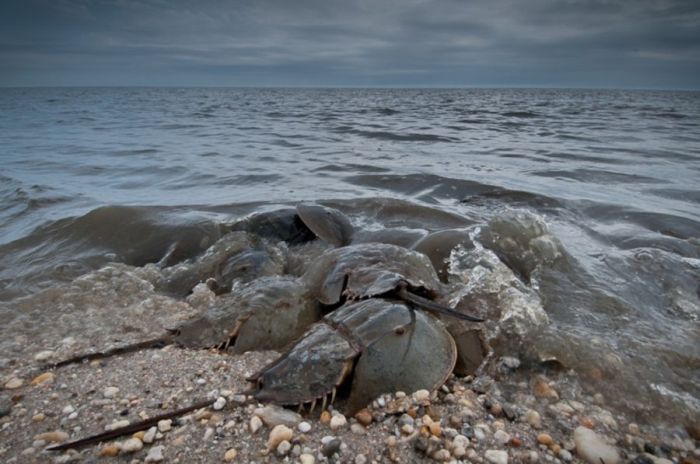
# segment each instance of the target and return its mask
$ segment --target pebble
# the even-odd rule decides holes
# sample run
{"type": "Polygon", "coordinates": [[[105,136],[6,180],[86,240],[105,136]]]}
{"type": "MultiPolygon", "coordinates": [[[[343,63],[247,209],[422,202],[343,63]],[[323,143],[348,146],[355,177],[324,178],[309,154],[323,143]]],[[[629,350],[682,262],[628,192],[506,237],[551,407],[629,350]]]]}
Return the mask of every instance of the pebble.
{"type": "Polygon", "coordinates": [[[503,446],[507,444],[511,440],[511,436],[507,433],[502,430],[497,430],[494,434],[494,439],[499,445],[503,446]]]}
{"type": "Polygon", "coordinates": [[[62,409],[62,413],[65,415],[67,415],[72,413],[76,410],[75,409],[72,405],[67,405],[62,409]]]}
{"type": "Polygon", "coordinates": [[[162,462],[164,458],[162,453],[165,446],[155,446],[150,448],[144,462],[147,463],[158,462],[162,462]]]}
{"type": "Polygon", "coordinates": [[[226,399],[223,397],[218,397],[217,399],[212,406],[214,410],[218,410],[217,411],[221,410],[225,407],[226,403],[226,399]]]}
{"type": "Polygon", "coordinates": [[[578,456],[590,464],[600,464],[601,461],[607,464],[617,464],[621,461],[617,449],[604,442],[602,438],[595,432],[583,426],[578,426],[574,432],[574,439],[576,446],[576,451],[578,456]]]}
{"type": "Polygon", "coordinates": [[[415,401],[420,403],[428,401],[430,396],[430,392],[428,390],[422,389],[413,393],[412,396],[414,400],[415,401]]]}
{"type": "Polygon", "coordinates": [[[487,450],[484,454],[485,459],[489,462],[493,464],[508,464],[508,455],[507,451],[499,450],[487,450]]]}
{"type": "Polygon", "coordinates": [[[306,454],[302,454],[299,456],[300,462],[302,464],[315,464],[315,458],[312,454],[304,453],[306,454]]]}
{"type": "Polygon", "coordinates": [[[229,462],[233,461],[236,458],[237,454],[237,450],[234,448],[230,448],[225,452],[224,457],[224,461],[229,462]]]}
{"type": "Polygon", "coordinates": [[[106,398],[112,398],[116,397],[120,390],[119,388],[112,386],[105,388],[103,392],[103,396],[106,398]]]}
{"type": "Polygon", "coordinates": [[[450,453],[448,450],[444,449],[440,449],[433,454],[433,459],[437,461],[449,461],[451,457],[450,453]]]}
{"type": "Polygon", "coordinates": [[[116,429],[130,425],[130,422],[127,420],[119,420],[121,421],[116,421],[112,423],[105,426],[105,430],[108,431],[116,430],[116,429]]]}
{"type": "Polygon", "coordinates": [[[121,451],[126,453],[135,452],[143,449],[143,442],[137,438],[130,438],[121,443],[121,451]]]}
{"type": "Polygon", "coordinates": [[[354,464],[366,464],[368,461],[366,456],[362,454],[358,454],[355,458],[354,460],[354,464]]]}
{"type": "Polygon", "coordinates": [[[252,416],[249,423],[249,428],[251,433],[254,434],[262,427],[263,423],[259,416],[252,416]]]}
{"type": "Polygon", "coordinates": [[[289,427],[292,427],[299,423],[302,419],[300,415],[293,411],[274,405],[269,405],[264,407],[255,409],[253,415],[257,416],[269,427],[273,427],[277,425],[285,425],[289,427]]]}
{"type": "Polygon", "coordinates": [[[432,435],[436,436],[437,437],[441,436],[442,432],[441,425],[440,423],[436,421],[429,424],[429,429],[432,435]]]}
{"type": "Polygon", "coordinates": [[[563,461],[568,462],[572,461],[573,457],[571,453],[568,450],[564,449],[560,451],[559,456],[563,461]]]}
{"type": "Polygon", "coordinates": [[[282,457],[287,455],[291,449],[292,447],[291,443],[286,440],[282,440],[284,441],[280,442],[276,449],[277,454],[282,457]]]}
{"type": "Polygon", "coordinates": [[[100,452],[100,456],[107,457],[113,457],[118,455],[119,453],[119,447],[114,444],[108,444],[103,447],[100,452]]]}
{"type": "Polygon", "coordinates": [[[289,427],[280,424],[274,427],[270,433],[267,444],[268,451],[270,451],[277,448],[279,444],[283,441],[291,441],[293,435],[293,431],[289,427]]]}
{"type": "Polygon", "coordinates": [[[533,392],[536,397],[545,398],[559,399],[558,393],[548,383],[546,378],[540,377],[534,383],[533,392]]]}
{"type": "Polygon", "coordinates": [[[333,430],[337,430],[343,427],[347,424],[347,420],[345,416],[341,414],[333,415],[330,421],[330,428],[333,430]]]}
{"type": "Polygon", "coordinates": [[[35,436],[35,440],[42,440],[46,442],[57,443],[61,443],[65,441],[69,438],[69,435],[65,432],[58,430],[56,431],[46,432],[35,436]]]}
{"type": "Polygon", "coordinates": [[[158,429],[161,433],[164,433],[171,430],[172,426],[172,420],[170,419],[164,419],[166,420],[162,420],[158,421],[157,425],[158,429]]]}
{"type": "Polygon", "coordinates": [[[38,413],[32,417],[32,421],[37,422],[42,422],[45,418],[46,417],[45,414],[41,413],[38,413]]]}
{"type": "Polygon", "coordinates": [[[360,435],[365,433],[366,431],[365,427],[362,425],[358,423],[355,423],[351,424],[350,429],[352,433],[360,435]]]}
{"type": "Polygon", "coordinates": [[[297,427],[300,432],[303,433],[307,433],[311,430],[311,426],[308,422],[304,421],[302,422],[300,422],[297,427]]]}
{"type": "Polygon", "coordinates": [[[5,388],[8,389],[15,389],[19,388],[23,385],[24,381],[19,378],[15,377],[11,379],[6,383],[5,384],[5,388]]]}
{"type": "Polygon", "coordinates": [[[537,436],[537,439],[538,443],[548,446],[549,446],[553,444],[553,440],[551,436],[550,435],[545,433],[542,433],[537,436]]]}
{"type": "Polygon", "coordinates": [[[155,440],[156,435],[157,431],[157,427],[153,427],[149,428],[144,434],[142,441],[145,443],[149,444],[154,442],[155,440]]]}
{"type": "Polygon", "coordinates": [[[329,411],[325,410],[321,413],[319,420],[320,422],[324,424],[328,424],[329,423],[331,419],[331,415],[329,411]]]}
{"type": "Polygon", "coordinates": [[[4,397],[0,397],[0,418],[1,418],[10,414],[13,405],[11,400],[8,398],[4,397]]]}
{"type": "Polygon", "coordinates": [[[365,426],[368,426],[372,421],[373,420],[372,415],[369,410],[365,408],[366,409],[362,409],[356,413],[354,417],[356,418],[359,423],[365,426]]]}
{"type": "Polygon", "coordinates": [[[459,446],[454,446],[452,450],[452,454],[455,458],[459,459],[463,457],[467,454],[466,449],[462,446],[457,445],[459,446]]]}
{"type": "Polygon", "coordinates": [[[530,409],[526,411],[524,416],[527,423],[533,427],[537,429],[541,428],[541,417],[539,413],[534,410],[530,409]]]}
{"type": "Polygon", "coordinates": [[[39,352],[34,356],[34,360],[37,361],[42,362],[40,361],[45,361],[51,358],[55,355],[55,352],[51,350],[45,350],[39,352]]]}
{"type": "Polygon", "coordinates": [[[205,430],[205,432],[202,441],[208,441],[214,434],[214,428],[212,427],[207,427],[205,430]]]}
{"type": "Polygon", "coordinates": [[[336,454],[340,449],[343,442],[339,439],[334,437],[334,438],[323,445],[320,453],[329,458],[336,454]]]}
{"type": "Polygon", "coordinates": [[[39,385],[50,384],[54,382],[55,378],[55,374],[51,372],[45,372],[35,377],[30,383],[31,385],[35,386],[39,385]]]}

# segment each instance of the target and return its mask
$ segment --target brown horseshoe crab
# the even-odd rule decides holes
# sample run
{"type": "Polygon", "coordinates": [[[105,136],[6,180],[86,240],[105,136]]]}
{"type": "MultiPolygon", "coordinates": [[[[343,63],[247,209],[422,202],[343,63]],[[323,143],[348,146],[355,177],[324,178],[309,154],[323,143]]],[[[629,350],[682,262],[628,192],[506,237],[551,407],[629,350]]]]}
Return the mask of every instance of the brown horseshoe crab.
{"type": "Polygon", "coordinates": [[[324,410],[327,399],[334,400],[338,388],[350,387],[346,408],[351,411],[357,410],[382,393],[401,390],[410,392],[421,389],[435,389],[444,383],[455,365],[457,353],[455,343],[442,324],[429,315],[421,312],[415,313],[403,303],[379,299],[369,299],[358,302],[346,304],[329,314],[309,329],[304,336],[279,358],[248,379],[256,384],[251,394],[256,400],[286,405],[302,405],[309,402],[314,407],[317,401],[322,401],[324,410]]]}
{"type": "Polygon", "coordinates": [[[426,310],[473,322],[482,322],[482,319],[464,314],[432,301],[439,293],[442,286],[429,259],[425,255],[394,245],[378,243],[366,243],[329,250],[316,260],[302,278],[306,282],[314,296],[324,305],[336,305],[346,300],[357,300],[382,296],[396,297],[426,310]]]}
{"type": "Polygon", "coordinates": [[[90,360],[99,359],[144,349],[157,348],[172,344],[185,348],[203,349],[214,348],[240,353],[251,350],[280,349],[299,337],[312,324],[321,318],[321,313],[317,303],[309,297],[307,288],[297,279],[283,276],[263,277],[240,286],[235,293],[220,298],[219,302],[202,314],[173,329],[168,329],[167,333],[160,337],[104,351],[78,355],[52,365],[51,367],[58,367],[90,360]]]}

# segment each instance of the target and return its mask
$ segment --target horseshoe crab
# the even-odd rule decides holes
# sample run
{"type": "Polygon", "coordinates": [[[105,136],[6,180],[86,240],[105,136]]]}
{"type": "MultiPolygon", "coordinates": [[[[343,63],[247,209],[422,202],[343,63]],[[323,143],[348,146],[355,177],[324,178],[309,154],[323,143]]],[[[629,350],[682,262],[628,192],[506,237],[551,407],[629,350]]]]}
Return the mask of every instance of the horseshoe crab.
{"type": "Polygon", "coordinates": [[[308,296],[308,291],[304,285],[296,279],[277,275],[276,277],[263,277],[240,286],[236,293],[222,297],[218,303],[203,314],[192,319],[173,329],[168,329],[166,334],[160,337],[103,351],[79,355],[54,364],[50,367],[59,367],[89,360],[99,359],[144,349],[157,348],[172,344],[185,348],[203,349],[214,348],[240,353],[251,350],[280,349],[302,335],[309,326],[321,318],[321,313],[317,303],[308,296]]]}
{"type": "Polygon", "coordinates": [[[479,322],[483,320],[438,304],[432,301],[439,293],[442,286],[429,259],[425,255],[394,245],[378,243],[368,243],[349,246],[331,250],[323,254],[302,277],[320,303],[329,306],[336,305],[346,300],[358,300],[382,296],[396,297],[426,310],[473,322],[479,322]]]}
{"type": "Polygon", "coordinates": [[[431,316],[421,312],[414,313],[405,303],[378,299],[369,299],[358,302],[345,304],[312,326],[300,340],[278,359],[247,379],[255,384],[252,395],[256,400],[286,405],[302,405],[310,402],[312,411],[317,401],[322,400],[324,410],[328,399],[333,401],[339,388],[350,387],[346,408],[352,411],[357,410],[382,393],[401,390],[409,392],[424,388],[432,390],[444,383],[455,365],[457,353],[455,342],[442,325],[431,316]]]}
{"type": "MultiPolygon", "coordinates": [[[[457,349],[454,341],[439,320],[422,312],[415,312],[404,303],[380,299],[369,299],[345,304],[316,323],[284,354],[248,379],[255,386],[245,393],[260,401],[288,405],[303,405],[311,402],[311,412],[320,399],[324,410],[328,400],[333,403],[339,389],[349,390],[345,406],[348,411],[357,410],[382,393],[393,391],[413,391],[425,388],[432,390],[443,384],[451,373],[457,358],[457,349]]],[[[197,402],[184,408],[117,429],[49,448],[54,451],[80,447],[149,428],[160,420],[171,418],[214,404],[214,399],[197,402]]]]}

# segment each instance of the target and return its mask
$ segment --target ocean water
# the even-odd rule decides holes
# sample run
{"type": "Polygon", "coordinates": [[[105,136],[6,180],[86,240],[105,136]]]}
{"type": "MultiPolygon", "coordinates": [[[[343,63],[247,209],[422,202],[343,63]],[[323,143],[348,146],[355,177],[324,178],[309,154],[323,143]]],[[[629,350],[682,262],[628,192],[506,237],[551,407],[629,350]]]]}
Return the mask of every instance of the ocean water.
{"type": "MultiPolygon", "coordinates": [[[[436,230],[462,228],[509,266],[548,315],[549,324],[519,348],[523,353],[557,362],[598,383],[620,407],[643,411],[646,417],[695,419],[700,411],[700,92],[569,90],[228,89],[120,88],[54,88],[50,89],[0,89],[0,319],[6,320],[0,344],[6,354],[24,327],[49,323],[61,309],[29,311],[33,297],[50,292],[58,297],[66,284],[116,261],[137,268],[160,261],[174,243],[192,242],[195,250],[218,238],[225,227],[248,215],[312,200],[345,211],[357,230],[370,234],[392,229],[414,239],[436,230]],[[551,238],[557,259],[548,259],[532,240],[544,234],[551,238]]],[[[479,281],[470,260],[455,256],[455,273],[462,273],[466,282],[479,281]]]]}

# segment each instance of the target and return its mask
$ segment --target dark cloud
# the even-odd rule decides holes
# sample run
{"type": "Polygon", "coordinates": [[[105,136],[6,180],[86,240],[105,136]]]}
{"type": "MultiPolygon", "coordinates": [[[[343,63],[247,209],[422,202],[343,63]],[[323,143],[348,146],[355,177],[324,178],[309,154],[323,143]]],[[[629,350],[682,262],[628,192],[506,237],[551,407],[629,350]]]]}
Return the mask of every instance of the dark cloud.
{"type": "Polygon", "coordinates": [[[173,0],[5,0],[0,9],[0,85],[138,85],[479,86],[564,86],[700,88],[700,7],[696,0],[368,0],[354,1],[306,0],[269,0],[188,2],[173,0]]]}

